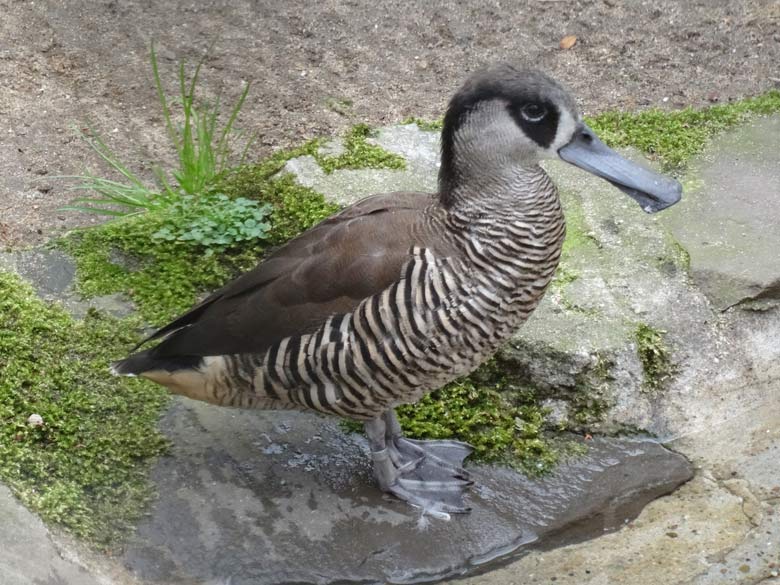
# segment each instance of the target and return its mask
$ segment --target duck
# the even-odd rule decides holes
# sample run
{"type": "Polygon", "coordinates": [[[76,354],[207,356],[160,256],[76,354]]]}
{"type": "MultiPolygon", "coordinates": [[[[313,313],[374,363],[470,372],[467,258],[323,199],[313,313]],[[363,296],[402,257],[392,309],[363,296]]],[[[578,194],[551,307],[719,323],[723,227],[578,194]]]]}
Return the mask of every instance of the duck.
{"type": "Polygon", "coordinates": [[[548,159],[563,160],[607,181],[635,200],[647,213],[661,212],[681,199],[681,183],[630,161],[605,145],[583,121],[574,99],[561,84],[542,72],[506,62],[474,72],[452,96],[443,119],[438,189],[435,193],[396,192],[372,195],[340,211],[285,244],[246,272],[144,340],[128,357],[111,365],[115,375],[140,376],[167,387],[173,393],[224,407],[309,410],[363,422],[378,488],[440,519],[470,511],[465,498],[473,481],[463,464],[473,448],[458,440],[419,441],[405,438],[394,410],[475,369],[501,347],[538,306],[555,273],[565,236],[565,220],[557,189],[539,162],[548,159]]]}

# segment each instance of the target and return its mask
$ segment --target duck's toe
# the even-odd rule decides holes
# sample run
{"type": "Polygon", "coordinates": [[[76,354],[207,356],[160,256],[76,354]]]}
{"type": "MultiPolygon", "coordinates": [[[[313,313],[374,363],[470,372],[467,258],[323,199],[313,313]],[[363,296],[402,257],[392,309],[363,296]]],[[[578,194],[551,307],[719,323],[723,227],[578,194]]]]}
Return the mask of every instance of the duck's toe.
{"type": "Polygon", "coordinates": [[[464,442],[452,440],[417,440],[397,437],[387,446],[391,451],[395,450],[403,455],[407,459],[422,459],[422,463],[439,467],[449,472],[452,476],[464,479],[469,479],[469,472],[462,467],[464,461],[474,450],[472,446],[464,442]]]}
{"type": "Polygon", "coordinates": [[[451,514],[464,514],[470,512],[471,508],[465,503],[464,498],[467,489],[471,486],[473,482],[456,478],[452,478],[448,480],[430,480],[408,479],[400,477],[384,491],[406,502],[421,509],[424,513],[440,519],[449,520],[451,514]]]}

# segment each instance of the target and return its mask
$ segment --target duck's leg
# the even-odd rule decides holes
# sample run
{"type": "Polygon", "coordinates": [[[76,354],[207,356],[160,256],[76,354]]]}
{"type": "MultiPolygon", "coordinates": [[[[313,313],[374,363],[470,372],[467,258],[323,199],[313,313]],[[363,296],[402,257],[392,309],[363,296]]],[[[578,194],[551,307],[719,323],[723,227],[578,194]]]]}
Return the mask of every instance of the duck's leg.
{"type": "Polygon", "coordinates": [[[468,480],[470,475],[462,466],[463,462],[473,451],[473,447],[465,442],[453,440],[420,440],[408,439],[403,436],[402,430],[394,410],[390,409],[383,415],[386,425],[386,434],[388,447],[391,451],[391,455],[406,461],[410,459],[423,459],[429,464],[438,466],[448,470],[455,477],[468,480]]]}
{"type": "Polygon", "coordinates": [[[437,517],[448,518],[450,513],[466,513],[470,509],[463,503],[463,495],[472,482],[468,480],[466,472],[459,466],[471,450],[462,443],[446,441],[421,442],[404,439],[400,433],[400,429],[392,409],[384,415],[365,423],[365,429],[369,442],[376,477],[381,489],[437,517]]]}

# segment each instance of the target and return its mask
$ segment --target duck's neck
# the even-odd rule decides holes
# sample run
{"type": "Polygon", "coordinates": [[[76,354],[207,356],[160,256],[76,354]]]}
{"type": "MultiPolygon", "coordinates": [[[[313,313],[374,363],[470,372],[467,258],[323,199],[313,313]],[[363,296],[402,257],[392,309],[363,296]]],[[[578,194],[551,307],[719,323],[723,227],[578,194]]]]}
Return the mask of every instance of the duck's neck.
{"type": "MultiPolygon", "coordinates": [[[[548,232],[544,228],[563,224],[563,216],[557,190],[547,174],[540,166],[507,166],[488,173],[480,172],[460,175],[460,181],[445,194],[441,194],[441,203],[446,207],[454,228],[464,230],[477,237],[491,239],[518,226],[527,226],[537,232],[548,232]]],[[[554,245],[558,239],[553,233],[547,243],[554,245]]]]}
{"type": "Polygon", "coordinates": [[[560,257],[565,231],[565,224],[557,190],[548,176],[540,167],[530,168],[516,167],[510,175],[505,175],[499,180],[482,179],[463,184],[451,193],[447,215],[451,229],[462,246],[464,255],[480,273],[493,274],[498,282],[509,283],[516,292],[516,301],[529,312],[540,299],[553,276],[560,257]]]}

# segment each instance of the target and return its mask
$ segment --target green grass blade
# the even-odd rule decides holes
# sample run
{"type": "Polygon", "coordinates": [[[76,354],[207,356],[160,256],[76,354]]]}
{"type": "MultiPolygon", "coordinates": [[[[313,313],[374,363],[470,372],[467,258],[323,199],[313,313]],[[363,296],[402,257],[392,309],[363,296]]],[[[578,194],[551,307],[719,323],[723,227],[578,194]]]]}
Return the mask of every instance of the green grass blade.
{"type": "Polygon", "coordinates": [[[228,164],[228,159],[230,152],[229,138],[235,122],[246,100],[251,84],[247,83],[233,108],[226,124],[222,131],[217,148],[217,152],[220,153],[220,161],[218,167],[219,170],[224,170],[228,164]]]}
{"type": "Polygon", "coordinates": [[[226,124],[222,131],[221,136],[219,141],[220,145],[226,144],[235,122],[246,100],[251,84],[247,83],[233,108],[226,124]]]}

